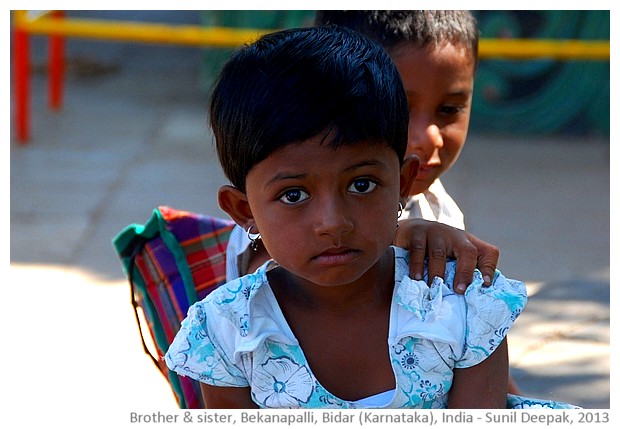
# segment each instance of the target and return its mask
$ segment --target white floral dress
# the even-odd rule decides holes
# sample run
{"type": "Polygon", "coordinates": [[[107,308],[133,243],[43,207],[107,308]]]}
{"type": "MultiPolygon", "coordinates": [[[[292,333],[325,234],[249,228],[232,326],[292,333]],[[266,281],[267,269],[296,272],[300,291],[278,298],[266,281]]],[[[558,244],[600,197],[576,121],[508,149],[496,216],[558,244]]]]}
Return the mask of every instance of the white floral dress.
{"type": "MultiPolygon", "coordinates": [[[[230,387],[251,387],[253,401],[261,408],[354,408],[368,405],[363,402],[346,401],[337,397],[324,388],[314,375],[269,286],[267,271],[276,264],[271,260],[255,272],[232,281],[220,287],[189,309],[188,315],[165,356],[166,365],[177,373],[211,385],[230,387]]],[[[408,277],[408,252],[395,247],[395,288],[391,310],[388,343],[397,387],[380,406],[387,408],[445,408],[455,368],[464,368],[478,364],[491,354],[502,341],[513,322],[522,311],[527,300],[524,283],[506,278],[498,271],[491,287],[483,287],[480,273],[476,271],[474,281],[464,296],[453,293],[452,282],[455,272],[455,262],[448,262],[444,281],[437,277],[429,288],[424,281],[414,281],[408,277]]],[[[571,405],[510,396],[508,403],[510,408],[529,407],[569,407],[571,405]]]]}

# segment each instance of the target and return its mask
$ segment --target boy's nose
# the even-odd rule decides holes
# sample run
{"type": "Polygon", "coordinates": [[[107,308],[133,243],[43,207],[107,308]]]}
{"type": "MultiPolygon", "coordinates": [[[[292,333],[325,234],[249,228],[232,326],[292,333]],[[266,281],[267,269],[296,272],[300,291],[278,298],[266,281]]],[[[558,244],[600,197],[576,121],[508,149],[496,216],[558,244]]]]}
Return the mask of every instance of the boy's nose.
{"type": "Polygon", "coordinates": [[[433,152],[442,148],[443,146],[443,141],[439,127],[430,121],[425,119],[419,119],[416,121],[410,121],[408,133],[409,133],[409,138],[408,147],[409,151],[422,151],[428,160],[433,152]]]}

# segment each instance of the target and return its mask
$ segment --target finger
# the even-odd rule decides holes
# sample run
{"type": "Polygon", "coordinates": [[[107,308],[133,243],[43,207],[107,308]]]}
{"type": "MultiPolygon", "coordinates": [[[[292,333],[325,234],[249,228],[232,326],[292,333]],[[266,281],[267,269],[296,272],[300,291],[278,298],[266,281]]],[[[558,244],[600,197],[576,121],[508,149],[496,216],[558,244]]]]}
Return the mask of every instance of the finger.
{"type": "Polygon", "coordinates": [[[477,268],[482,274],[485,286],[491,285],[498,264],[500,253],[499,248],[472,235],[468,235],[471,242],[476,246],[478,255],[477,268]]]}
{"type": "Polygon", "coordinates": [[[427,244],[428,262],[428,277],[427,281],[430,286],[435,277],[440,277],[443,279],[445,276],[445,271],[447,254],[452,252],[450,248],[449,250],[443,237],[437,236],[429,236],[427,244]]]}
{"type": "Polygon", "coordinates": [[[424,267],[426,255],[426,237],[424,233],[420,235],[415,235],[411,237],[408,246],[410,253],[410,278],[417,280],[422,280],[424,275],[424,267]]]}
{"type": "Polygon", "coordinates": [[[479,255],[478,263],[478,267],[482,274],[485,286],[490,286],[494,278],[496,270],[499,257],[499,249],[495,248],[493,250],[489,250],[484,254],[479,255]]]}
{"type": "Polygon", "coordinates": [[[475,245],[469,241],[461,242],[455,250],[455,256],[457,257],[456,270],[454,281],[454,288],[457,293],[462,294],[466,291],[467,287],[472,283],[474,273],[478,260],[478,252],[475,245]]]}
{"type": "Polygon", "coordinates": [[[395,245],[409,250],[410,254],[410,267],[409,274],[411,279],[419,280],[423,279],[426,254],[427,226],[425,222],[420,219],[405,219],[401,221],[394,240],[395,245]]]}

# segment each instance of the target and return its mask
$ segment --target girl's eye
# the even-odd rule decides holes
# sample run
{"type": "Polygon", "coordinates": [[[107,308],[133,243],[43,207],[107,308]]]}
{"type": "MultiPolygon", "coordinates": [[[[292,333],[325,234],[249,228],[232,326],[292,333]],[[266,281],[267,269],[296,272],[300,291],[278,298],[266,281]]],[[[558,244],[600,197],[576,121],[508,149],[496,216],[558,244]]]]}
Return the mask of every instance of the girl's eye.
{"type": "Polygon", "coordinates": [[[368,193],[375,189],[377,184],[370,179],[362,178],[361,179],[357,179],[353,181],[348,190],[351,192],[365,194],[363,193],[368,193]]]}
{"type": "Polygon", "coordinates": [[[295,204],[305,200],[310,196],[304,191],[299,189],[292,189],[294,190],[289,190],[285,192],[279,197],[280,201],[284,202],[286,204],[295,204]]]}

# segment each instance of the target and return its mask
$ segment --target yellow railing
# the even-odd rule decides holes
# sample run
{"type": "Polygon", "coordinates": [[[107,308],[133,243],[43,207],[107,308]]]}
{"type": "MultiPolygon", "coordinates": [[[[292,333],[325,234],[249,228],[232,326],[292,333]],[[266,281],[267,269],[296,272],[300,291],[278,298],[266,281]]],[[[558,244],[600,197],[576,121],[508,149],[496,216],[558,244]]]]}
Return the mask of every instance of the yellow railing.
{"type": "MultiPolygon", "coordinates": [[[[56,19],[45,13],[30,17],[28,11],[13,11],[13,26],[34,35],[51,35],[67,37],[102,39],[119,41],[217,47],[235,47],[251,41],[261,35],[276,30],[215,27],[204,27],[192,25],[173,25],[138,22],[103,20],[78,18],[56,19]]],[[[543,58],[565,60],[608,60],[610,56],[610,40],[596,41],[571,40],[499,39],[481,38],[479,45],[480,58],[528,59],[543,58]]]]}
{"type": "Polygon", "coordinates": [[[529,39],[486,39],[482,38],[479,42],[479,54],[480,58],[514,59],[514,60],[535,59],[576,60],[609,60],[610,56],[610,41],[559,40],[529,39]]]}
{"type": "MultiPolygon", "coordinates": [[[[252,41],[261,35],[275,30],[261,29],[210,27],[205,27],[194,25],[173,25],[128,21],[75,18],[64,18],[62,11],[43,11],[37,12],[18,10],[12,12],[12,25],[15,37],[13,55],[15,75],[15,114],[17,139],[24,144],[29,138],[29,77],[30,73],[29,56],[29,35],[42,35],[50,37],[49,68],[49,105],[56,110],[61,105],[64,62],[64,38],[88,38],[115,41],[195,46],[200,47],[236,47],[252,41]]],[[[595,40],[591,41],[575,40],[494,39],[481,38],[479,45],[479,59],[493,58],[511,60],[542,59],[569,60],[610,61],[610,40],[595,40]]]]}
{"type": "Polygon", "coordinates": [[[222,47],[235,47],[256,39],[259,35],[275,30],[214,27],[203,27],[195,25],[179,25],[125,21],[76,18],[57,19],[44,12],[35,16],[29,16],[28,11],[13,11],[13,27],[21,29],[33,35],[50,35],[66,37],[101,39],[116,41],[197,46],[222,47]]]}

